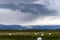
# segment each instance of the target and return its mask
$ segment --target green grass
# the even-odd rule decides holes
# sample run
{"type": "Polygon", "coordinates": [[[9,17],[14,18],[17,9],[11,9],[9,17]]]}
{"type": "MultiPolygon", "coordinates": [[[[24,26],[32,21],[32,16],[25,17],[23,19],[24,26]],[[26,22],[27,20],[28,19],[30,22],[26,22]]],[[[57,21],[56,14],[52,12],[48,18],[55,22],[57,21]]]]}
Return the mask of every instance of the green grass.
{"type": "Polygon", "coordinates": [[[0,40],[37,40],[37,37],[42,37],[42,39],[45,40],[60,40],[60,31],[44,31],[46,30],[42,31],[0,31],[0,40]],[[40,32],[44,32],[44,36],[41,36],[41,33],[40,32]],[[39,32],[40,34],[36,35],[33,33],[36,33],[39,32]],[[8,34],[10,33],[13,34],[9,36],[8,34]],[[48,33],[53,33],[50,35],[48,35],[48,33]],[[1,34],[2,33],[4,34],[1,34]],[[6,33],[7,33],[7,34],[6,35],[6,33]]]}
{"type": "MultiPolygon", "coordinates": [[[[0,40],[36,40],[37,38],[38,37],[28,36],[0,36],[0,40]]],[[[60,37],[56,36],[50,37],[46,36],[48,37],[45,36],[41,38],[44,40],[60,40],[60,37]]]]}
{"type": "Polygon", "coordinates": [[[26,36],[0,36],[0,40],[36,40],[36,37],[26,36]]]}

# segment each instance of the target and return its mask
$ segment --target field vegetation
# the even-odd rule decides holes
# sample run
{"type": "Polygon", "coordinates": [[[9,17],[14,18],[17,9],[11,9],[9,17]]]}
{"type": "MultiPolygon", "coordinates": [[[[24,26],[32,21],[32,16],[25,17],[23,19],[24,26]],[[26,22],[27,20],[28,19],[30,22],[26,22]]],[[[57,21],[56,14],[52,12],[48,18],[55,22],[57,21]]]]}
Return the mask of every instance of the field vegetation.
{"type": "Polygon", "coordinates": [[[10,30],[7,30],[3,31],[5,30],[0,30],[0,40],[37,40],[38,37],[41,37],[42,39],[43,40],[60,40],[60,31],[58,30],[12,30],[8,31],[10,30]],[[42,34],[43,34],[43,35],[42,36],[42,34]]]}

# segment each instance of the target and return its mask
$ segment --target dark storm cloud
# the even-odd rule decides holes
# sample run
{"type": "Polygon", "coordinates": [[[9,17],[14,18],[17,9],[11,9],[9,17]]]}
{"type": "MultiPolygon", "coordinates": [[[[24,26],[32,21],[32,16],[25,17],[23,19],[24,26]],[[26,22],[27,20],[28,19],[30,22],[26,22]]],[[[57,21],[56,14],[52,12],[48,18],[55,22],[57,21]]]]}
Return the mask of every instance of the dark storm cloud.
{"type": "Polygon", "coordinates": [[[16,0],[21,2],[19,3],[28,3],[36,1],[39,1],[37,0],[18,0],[16,0]]]}
{"type": "Polygon", "coordinates": [[[43,16],[46,15],[44,16],[55,15],[53,14],[57,11],[53,10],[50,10],[44,5],[32,4],[28,5],[24,5],[26,6],[20,10],[23,12],[29,12],[33,14],[34,14],[38,15],[36,14],[40,15],[39,14],[43,16]]]}
{"type": "Polygon", "coordinates": [[[39,1],[37,0],[0,0],[0,5],[3,4],[11,4],[18,5],[20,3],[25,3],[23,4],[28,3],[26,4],[30,3],[31,3],[35,1],[39,1]]]}
{"type": "Polygon", "coordinates": [[[21,12],[28,13],[36,14],[36,15],[49,16],[50,14],[50,16],[55,14],[56,10],[50,10],[44,5],[42,5],[38,4],[40,5],[36,4],[19,4],[18,6],[11,4],[3,4],[5,5],[0,5],[0,7],[5,8],[11,9],[14,10],[20,10],[21,12]]]}
{"type": "MultiPolygon", "coordinates": [[[[0,5],[0,8],[4,8],[13,10],[16,11],[14,10],[19,10],[19,11],[24,13],[24,16],[26,13],[27,16],[20,18],[18,19],[21,20],[21,18],[23,22],[34,20],[38,18],[39,17],[44,16],[42,17],[54,15],[55,14],[55,10],[50,10],[45,6],[47,5],[37,4],[25,4],[23,3],[28,3],[36,1],[37,0],[13,0],[13,1],[14,3],[11,2],[12,0],[10,2],[12,3],[8,4],[4,4],[0,5]],[[17,4],[19,5],[15,5],[15,3],[17,4]]],[[[20,15],[18,16],[21,17],[21,15],[17,13],[16,15],[20,15]]]]}

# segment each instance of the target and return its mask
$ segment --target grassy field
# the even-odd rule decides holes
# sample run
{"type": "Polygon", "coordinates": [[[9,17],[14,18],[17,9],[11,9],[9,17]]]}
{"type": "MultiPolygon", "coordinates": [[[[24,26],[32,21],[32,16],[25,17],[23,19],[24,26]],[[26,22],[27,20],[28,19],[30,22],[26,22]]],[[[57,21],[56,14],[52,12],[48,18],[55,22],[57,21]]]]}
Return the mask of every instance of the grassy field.
{"type": "Polygon", "coordinates": [[[18,31],[14,30],[16,31],[0,31],[0,40],[37,40],[37,37],[42,37],[43,40],[60,40],[60,31],[52,30],[46,30],[40,31],[42,30],[37,30],[31,31],[33,30],[29,31],[30,30],[24,31],[18,31]],[[40,34],[45,34],[43,36],[40,34]],[[50,35],[48,34],[51,33],[50,35]],[[10,34],[10,35],[9,36],[9,34],[10,34]]]}

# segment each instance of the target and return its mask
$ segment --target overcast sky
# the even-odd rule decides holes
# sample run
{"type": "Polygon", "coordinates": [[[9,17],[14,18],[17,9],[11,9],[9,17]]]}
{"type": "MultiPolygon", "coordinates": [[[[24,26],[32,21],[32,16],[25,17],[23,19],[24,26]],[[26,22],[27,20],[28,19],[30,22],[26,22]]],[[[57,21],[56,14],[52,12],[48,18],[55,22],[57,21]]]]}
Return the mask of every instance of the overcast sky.
{"type": "Polygon", "coordinates": [[[0,24],[13,25],[60,25],[60,0],[0,0],[0,24]]]}

